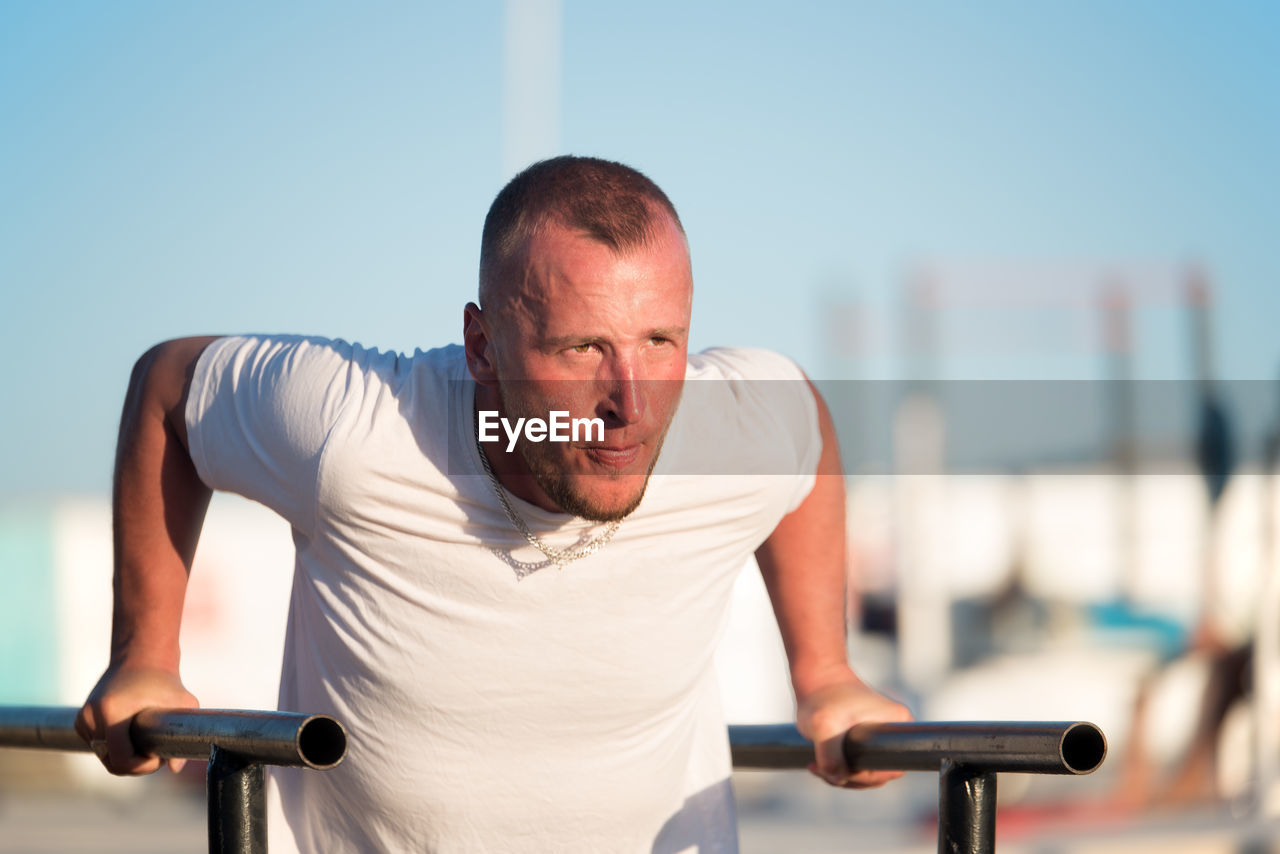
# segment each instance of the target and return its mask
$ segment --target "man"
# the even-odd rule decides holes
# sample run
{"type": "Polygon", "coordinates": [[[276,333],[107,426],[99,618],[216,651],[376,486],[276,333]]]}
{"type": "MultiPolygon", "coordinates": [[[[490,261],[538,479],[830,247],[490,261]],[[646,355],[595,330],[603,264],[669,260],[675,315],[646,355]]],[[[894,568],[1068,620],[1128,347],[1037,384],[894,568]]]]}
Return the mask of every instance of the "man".
{"type": "Polygon", "coordinates": [[[401,357],[333,341],[289,337],[184,339],[160,345],[138,361],[121,428],[116,477],[116,591],[111,662],[77,721],[83,738],[107,740],[106,766],[115,773],[150,773],[160,760],[135,754],[126,736],[127,719],[145,706],[194,706],[179,677],[177,640],[184,587],[211,487],[237,491],[271,506],[292,524],[297,551],[280,708],[334,713],[350,732],[349,759],[334,771],[275,773],[294,840],[303,851],[723,851],[735,849],[728,755],[711,660],[735,574],[753,551],[764,574],[787,649],[800,729],[818,744],[814,771],[837,786],[877,786],[895,774],[849,772],[839,753],[839,735],[860,720],[906,720],[906,710],[864,686],[846,664],[843,616],[844,510],[838,453],[827,409],[794,364],[763,351],[721,350],[688,356],[692,277],[685,236],[675,209],[657,186],[627,166],[565,156],[533,165],[504,188],[485,219],[478,304],[464,311],[464,345],[401,357]],[[554,442],[556,412],[587,429],[554,442]]]}

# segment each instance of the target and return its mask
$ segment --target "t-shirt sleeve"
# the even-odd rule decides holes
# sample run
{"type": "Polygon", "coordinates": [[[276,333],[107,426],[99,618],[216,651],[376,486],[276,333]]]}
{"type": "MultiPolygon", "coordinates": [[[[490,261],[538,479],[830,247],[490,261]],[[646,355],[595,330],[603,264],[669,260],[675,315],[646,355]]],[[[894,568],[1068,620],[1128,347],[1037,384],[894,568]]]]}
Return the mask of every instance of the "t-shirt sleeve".
{"type": "Polygon", "coordinates": [[[212,343],[202,354],[194,372],[185,412],[191,456],[200,477],[210,488],[238,493],[272,508],[303,533],[311,531],[315,516],[317,475],[324,446],[351,393],[350,368],[352,346],[343,342],[292,336],[222,338],[212,343]]]}
{"type": "Polygon", "coordinates": [[[795,510],[812,491],[823,446],[816,400],[805,374],[791,359],[770,351],[751,348],[714,348],[698,354],[698,361],[715,367],[714,371],[732,386],[740,414],[739,429],[751,424],[752,441],[769,459],[767,466],[772,473],[792,475],[793,487],[786,504],[786,513],[795,510]]]}

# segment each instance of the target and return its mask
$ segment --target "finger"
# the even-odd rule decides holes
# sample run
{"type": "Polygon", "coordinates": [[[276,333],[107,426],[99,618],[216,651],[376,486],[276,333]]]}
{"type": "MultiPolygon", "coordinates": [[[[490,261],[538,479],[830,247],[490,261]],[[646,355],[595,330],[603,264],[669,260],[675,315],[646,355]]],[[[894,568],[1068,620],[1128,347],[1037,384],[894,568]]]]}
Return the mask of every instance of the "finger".
{"type": "Polygon", "coordinates": [[[833,770],[820,767],[817,762],[808,764],[808,771],[831,785],[846,788],[857,789],[876,788],[902,776],[904,772],[893,770],[883,770],[854,772],[846,767],[838,768],[833,770]]]}
{"type": "Polygon", "coordinates": [[[167,760],[168,767],[171,773],[176,774],[180,773],[188,760],[180,758],[172,758],[167,760]]]}
{"type": "Polygon", "coordinates": [[[843,785],[849,788],[861,789],[878,788],[893,780],[902,776],[903,772],[899,771],[870,771],[859,773],[849,777],[843,785]]]}
{"type": "Polygon", "coordinates": [[[77,715],[74,726],[77,733],[86,743],[107,771],[111,771],[107,742],[100,723],[101,717],[92,704],[85,704],[77,715]]]}
{"type": "Polygon", "coordinates": [[[78,736],[87,743],[91,742],[98,733],[94,709],[86,703],[77,714],[74,723],[74,728],[78,736]]]}
{"type": "Polygon", "coordinates": [[[131,775],[141,775],[151,773],[158,769],[161,761],[158,757],[140,755],[136,753],[129,737],[129,727],[132,719],[127,718],[107,727],[106,736],[109,770],[116,774],[131,775]]]}
{"type": "Polygon", "coordinates": [[[849,778],[852,772],[848,765],[843,752],[843,735],[822,740],[815,747],[815,758],[819,775],[831,782],[842,781],[849,778]]]}
{"type": "Polygon", "coordinates": [[[834,786],[846,786],[852,778],[848,773],[834,772],[823,768],[816,763],[811,763],[808,767],[809,772],[821,779],[828,784],[834,786]]]}

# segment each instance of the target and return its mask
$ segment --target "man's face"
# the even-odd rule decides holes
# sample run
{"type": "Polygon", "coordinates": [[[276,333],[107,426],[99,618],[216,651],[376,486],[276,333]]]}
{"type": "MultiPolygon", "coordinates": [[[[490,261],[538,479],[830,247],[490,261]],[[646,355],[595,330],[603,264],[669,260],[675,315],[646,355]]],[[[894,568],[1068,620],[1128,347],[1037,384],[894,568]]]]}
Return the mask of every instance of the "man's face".
{"type": "Polygon", "coordinates": [[[502,416],[512,422],[521,417],[548,420],[551,410],[569,411],[569,418],[600,418],[604,425],[603,439],[580,435],[578,441],[561,442],[518,440],[517,452],[542,493],[563,512],[600,521],[620,519],[638,506],[677,404],[685,372],[692,294],[691,270],[684,237],[665,216],[651,245],[620,254],[574,230],[553,226],[532,238],[504,293],[510,297],[486,315],[502,416]]]}

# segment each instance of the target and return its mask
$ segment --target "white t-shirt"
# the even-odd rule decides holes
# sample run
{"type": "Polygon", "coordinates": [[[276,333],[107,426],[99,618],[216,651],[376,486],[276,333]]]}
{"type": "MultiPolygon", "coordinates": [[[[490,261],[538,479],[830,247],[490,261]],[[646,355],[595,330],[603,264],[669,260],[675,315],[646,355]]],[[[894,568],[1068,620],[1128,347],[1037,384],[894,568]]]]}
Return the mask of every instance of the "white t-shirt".
{"type": "MultiPolygon", "coordinates": [[[[275,769],[283,806],[298,850],[312,852],[524,851],[539,852],[736,851],[729,757],[712,662],[736,574],[781,519],[808,495],[821,448],[815,402],[794,363],[762,350],[718,349],[690,357],[685,393],[644,499],[605,548],[562,569],[551,566],[520,578],[509,562],[541,558],[510,524],[481,468],[473,430],[474,387],[458,346],[405,356],[322,339],[259,337],[219,339],[198,361],[186,411],[192,458],[204,483],[261,501],[292,523],[297,551],[279,708],[333,714],[347,727],[350,748],[343,764],[327,772],[275,769]]],[[[509,497],[515,509],[546,543],[565,548],[600,526],[509,497]]]]}

